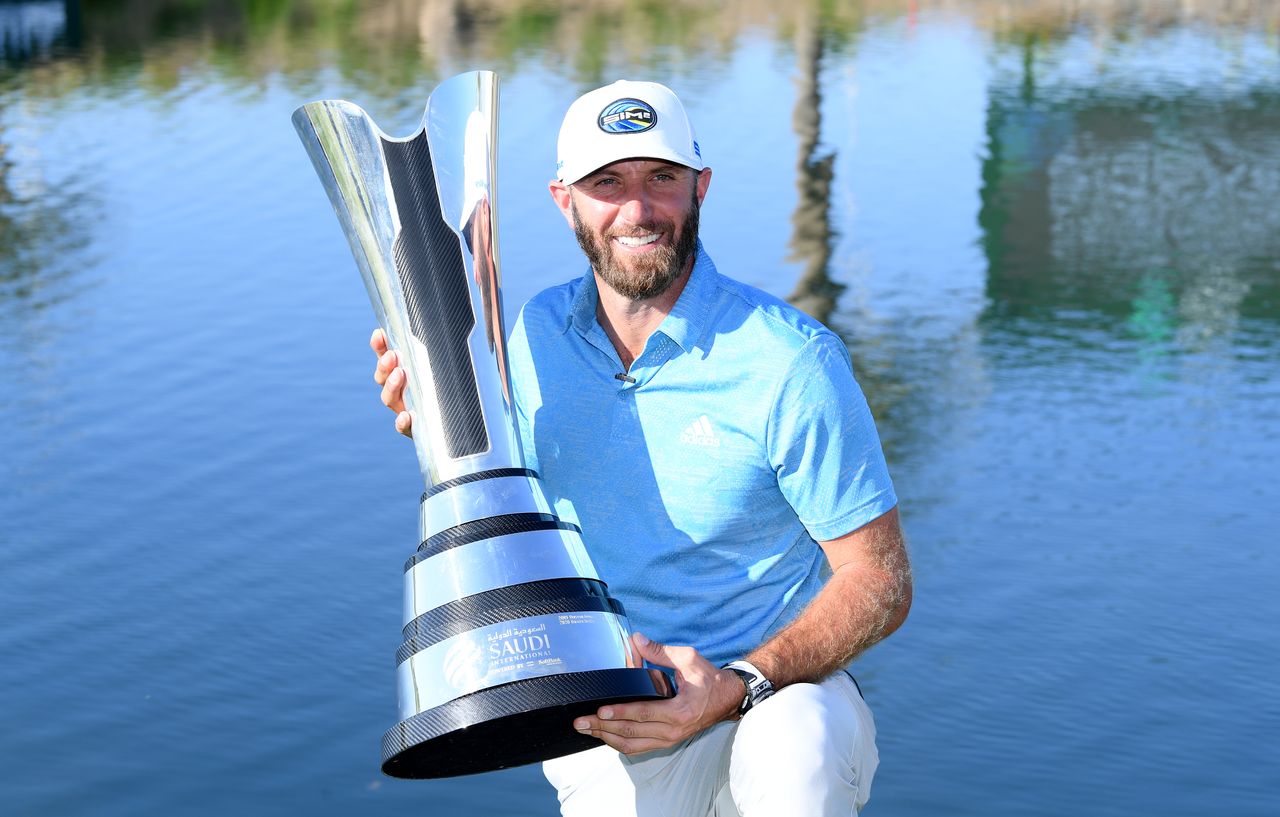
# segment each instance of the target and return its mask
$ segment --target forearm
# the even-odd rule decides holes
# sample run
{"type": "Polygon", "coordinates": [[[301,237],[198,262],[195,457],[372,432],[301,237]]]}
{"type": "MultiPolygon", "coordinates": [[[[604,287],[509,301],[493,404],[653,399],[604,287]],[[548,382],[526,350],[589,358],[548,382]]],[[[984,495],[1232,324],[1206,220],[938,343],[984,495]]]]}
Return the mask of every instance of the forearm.
{"type": "MultiPolygon", "coordinates": [[[[792,683],[820,680],[896,630],[905,620],[911,604],[912,588],[910,568],[895,509],[854,534],[862,539],[854,556],[834,566],[834,574],[812,602],[786,627],[745,657],[779,688],[792,683]]],[[[823,543],[829,555],[834,551],[823,543]]]]}
{"type": "MultiPolygon", "coordinates": [[[[801,681],[818,681],[902,625],[911,603],[911,577],[895,509],[840,539],[820,543],[835,572],[830,581],[792,623],[746,657],[778,688],[801,681]]],[[[645,660],[675,669],[679,692],[673,699],[610,705],[575,721],[575,729],[599,738],[622,753],[633,754],[671,746],[722,720],[735,718],[743,697],[743,682],[729,669],[718,669],[691,647],[661,645],[636,636],[636,648],[645,660]]]]}

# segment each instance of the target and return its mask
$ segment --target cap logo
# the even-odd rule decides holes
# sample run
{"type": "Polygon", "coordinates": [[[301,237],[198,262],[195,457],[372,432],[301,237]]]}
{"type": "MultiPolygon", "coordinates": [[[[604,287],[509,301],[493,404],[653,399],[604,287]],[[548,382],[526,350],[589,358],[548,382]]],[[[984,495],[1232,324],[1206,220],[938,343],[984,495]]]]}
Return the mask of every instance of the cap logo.
{"type": "Polygon", "coordinates": [[[624,98],[611,103],[602,110],[598,119],[598,124],[601,130],[607,133],[634,133],[648,130],[656,126],[657,116],[655,110],[649,104],[635,98],[624,98]]]}

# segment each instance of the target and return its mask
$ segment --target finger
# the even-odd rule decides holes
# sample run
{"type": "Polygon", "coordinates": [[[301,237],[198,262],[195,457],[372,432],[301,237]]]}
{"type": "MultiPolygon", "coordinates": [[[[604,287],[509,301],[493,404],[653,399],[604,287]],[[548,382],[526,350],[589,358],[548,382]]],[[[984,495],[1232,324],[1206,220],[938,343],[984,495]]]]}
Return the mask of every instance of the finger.
{"type": "Polygon", "coordinates": [[[386,351],[379,357],[375,367],[374,378],[375,382],[379,385],[384,385],[388,377],[399,365],[399,361],[398,354],[394,351],[386,351]]]}
{"type": "Polygon", "coordinates": [[[588,734],[601,740],[621,751],[631,753],[665,747],[673,745],[681,740],[685,735],[668,724],[656,722],[616,721],[604,721],[589,716],[575,721],[575,729],[581,733],[588,734]]]}
{"type": "Polygon", "coordinates": [[[678,740],[691,734],[691,728],[704,708],[702,701],[705,692],[694,685],[689,685],[678,692],[673,698],[612,704],[601,707],[596,713],[582,716],[575,722],[575,726],[585,721],[587,728],[620,734],[625,737],[649,736],[672,740],[678,740]]]}
{"type": "Polygon", "coordinates": [[[406,411],[402,411],[397,414],[395,425],[397,431],[407,437],[412,437],[412,416],[410,412],[406,411]]]}
{"type": "Polygon", "coordinates": [[[383,403],[398,414],[405,411],[404,398],[404,389],[407,378],[403,369],[397,367],[387,376],[381,392],[381,398],[383,403]]]}
{"type": "Polygon", "coordinates": [[[613,731],[611,724],[622,723],[658,724],[664,727],[676,722],[683,716],[683,706],[674,699],[614,704],[607,705],[598,710],[593,720],[592,727],[613,731]]]}
{"type": "Polygon", "coordinates": [[[369,345],[376,355],[380,357],[387,351],[389,347],[384,330],[380,327],[373,330],[369,341],[369,345]]]}
{"type": "Polygon", "coordinates": [[[630,739],[608,733],[592,734],[592,736],[597,738],[610,747],[623,754],[634,755],[665,748],[672,746],[674,742],[650,739],[646,738],[630,739]]]}

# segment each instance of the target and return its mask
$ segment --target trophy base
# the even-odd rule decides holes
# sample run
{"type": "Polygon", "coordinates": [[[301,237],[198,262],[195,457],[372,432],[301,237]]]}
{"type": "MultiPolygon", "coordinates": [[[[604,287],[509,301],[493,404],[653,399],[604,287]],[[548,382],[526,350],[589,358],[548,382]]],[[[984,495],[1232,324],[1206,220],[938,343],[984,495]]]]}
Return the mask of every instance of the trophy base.
{"type": "Polygon", "coordinates": [[[383,773],[395,778],[428,779],[480,773],[542,761],[602,745],[598,739],[574,731],[572,720],[608,704],[671,697],[671,681],[656,669],[622,668],[544,676],[516,681],[465,695],[402,721],[382,736],[383,773]]]}

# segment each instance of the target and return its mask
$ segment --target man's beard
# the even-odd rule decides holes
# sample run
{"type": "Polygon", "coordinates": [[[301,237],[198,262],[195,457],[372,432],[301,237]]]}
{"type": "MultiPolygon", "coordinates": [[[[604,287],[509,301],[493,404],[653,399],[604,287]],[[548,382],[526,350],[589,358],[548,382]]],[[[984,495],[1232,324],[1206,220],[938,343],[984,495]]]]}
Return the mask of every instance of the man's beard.
{"type": "Polygon", "coordinates": [[[695,190],[678,236],[674,223],[655,221],[635,226],[627,230],[611,230],[599,236],[589,231],[581,221],[575,204],[571,201],[571,212],[576,237],[584,253],[595,271],[612,289],[631,300],[649,299],[662,294],[677,280],[696,251],[699,222],[699,207],[695,190]],[[619,262],[611,239],[617,236],[644,236],[652,233],[665,233],[676,237],[675,244],[656,247],[643,255],[631,258],[629,267],[619,262]]]}

